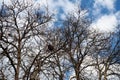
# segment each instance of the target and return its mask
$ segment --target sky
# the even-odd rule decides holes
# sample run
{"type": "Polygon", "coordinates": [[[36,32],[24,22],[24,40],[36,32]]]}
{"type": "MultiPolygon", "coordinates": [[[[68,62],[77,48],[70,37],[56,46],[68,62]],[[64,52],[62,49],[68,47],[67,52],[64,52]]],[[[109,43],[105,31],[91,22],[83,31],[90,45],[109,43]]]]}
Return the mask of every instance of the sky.
{"type": "MultiPolygon", "coordinates": [[[[120,0],[32,0],[35,1],[37,3],[38,3],[42,6],[46,5],[48,6],[50,11],[52,12],[50,13],[55,13],[55,18],[57,22],[56,21],[56,26],[60,26],[59,21],[63,20],[67,14],[75,11],[76,8],[77,10],[78,4],[81,6],[79,7],[88,11],[88,16],[92,19],[92,23],[91,25],[92,27],[104,32],[114,31],[116,27],[120,22],[120,0]]],[[[4,0],[5,2],[5,3],[9,4],[10,2],[10,0],[4,0]]],[[[0,0],[0,4],[2,1],[3,0],[0,0]]],[[[31,0],[26,0],[29,1],[31,0]]]]}
{"type": "Polygon", "coordinates": [[[80,4],[80,8],[84,9],[88,11],[88,17],[89,15],[92,20],[93,20],[91,26],[101,31],[105,32],[114,31],[117,26],[120,22],[120,0],[36,0],[36,1],[41,3],[43,4],[47,3],[51,10],[55,12],[56,12],[57,16],[57,19],[60,20],[65,18],[65,14],[66,16],[68,13],[75,12],[73,11],[77,8],[75,7],[79,7],[76,5],[80,4]]]}

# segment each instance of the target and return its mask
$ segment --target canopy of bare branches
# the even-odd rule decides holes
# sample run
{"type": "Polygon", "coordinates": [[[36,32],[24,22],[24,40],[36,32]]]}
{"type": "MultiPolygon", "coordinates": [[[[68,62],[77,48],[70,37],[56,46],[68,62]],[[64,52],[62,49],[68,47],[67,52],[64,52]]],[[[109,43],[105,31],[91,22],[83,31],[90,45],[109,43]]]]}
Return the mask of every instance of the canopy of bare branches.
{"type": "Polygon", "coordinates": [[[24,1],[16,0],[10,0],[12,1],[10,5],[6,5],[3,1],[3,3],[0,8],[0,80],[68,80],[66,79],[73,80],[103,80],[114,79],[119,80],[120,78],[120,31],[119,27],[118,30],[114,33],[101,33],[95,30],[90,28],[91,21],[87,18],[80,15],[82,11],[83,10],[76,11],[77,16],[73,14],[69,14],[67,15],[65,20],[62,21],[62,26],[60,27],[49,27],[50,23],[54,21],[53,19],[53,15],[49,11],[49,7],[45,7],[45,9],[44,10],[37,6],[37,7],[32,3],[28,3],[23,0],[24,1]]]}

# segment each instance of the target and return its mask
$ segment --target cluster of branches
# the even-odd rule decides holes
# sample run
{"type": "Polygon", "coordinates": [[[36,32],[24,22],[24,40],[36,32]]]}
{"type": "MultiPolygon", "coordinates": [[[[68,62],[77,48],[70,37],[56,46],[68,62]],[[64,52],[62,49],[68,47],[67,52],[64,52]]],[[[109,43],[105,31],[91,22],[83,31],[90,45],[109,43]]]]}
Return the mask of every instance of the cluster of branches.
{"type": "Polygon", "coordinates": [[[83,12],[79,10],[72,14],[69,14],[63,22],[61,27],[57,27],[47,28],[52,21],[52,16],[49,12],[47,6],[44,10],[38,7],[34,7],[34,4],[30,3],[25,2],[27,1],[18,0],[14,0],[16,1],[11,1],[11,5],[2,4],[0,10],[0,78],[3,80],[58,80],[72,79],[81,80],[106,80],[110,78],[119,79],[120,79],[120,35],[120,29],[119,29],[114,33],[102,33],[90,27],[91,21],[84,16],[84,15],[80,13],[83,12]]]}

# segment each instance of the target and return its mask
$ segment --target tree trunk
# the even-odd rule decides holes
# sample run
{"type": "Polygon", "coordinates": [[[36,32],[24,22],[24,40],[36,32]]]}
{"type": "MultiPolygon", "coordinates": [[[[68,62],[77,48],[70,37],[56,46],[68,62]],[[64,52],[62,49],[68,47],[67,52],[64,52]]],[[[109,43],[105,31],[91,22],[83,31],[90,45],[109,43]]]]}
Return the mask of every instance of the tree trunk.
{"type": "Polygon", "coordinates": [[[104,76],[104,80],[107,80],[107,70],[105,68],[104,76]]]}
{"type": "Polygon", "coordinates": [[[15,75],[15,80],[19,80],[19,72],[21,61],[21,47],[20,46],[21,44],[19,40],[18,43],[19,45],[18,46],[17,59],[17,67],[15,75]]]}
{"type": "Polygon", "coordinates": [[[79,70],[79,65],[77,64],[75,68],[76,80],[81,80],[79,70]]]}
{"type": "Polygon", "coordinates": [[[15,74],[15,80],[19,80],[18,77],[19,79],[18,75],[20,74],[16,73],[15,74]]]}
{"type": "Polygon", "coordinates": [[[61,76],[63,75],[59,76],[59,80],[63,80],[63,76],[61,76]]]}
{"type": "Polygon", "coordinates": [[[76,70],[75,74],[76,72],[76,80],[82,80],[80,79],[79,70],[76,70]]]}
{"type": "Polygon", "coordinates": [[[100,72],[99,70],[99,74],[98,79],[101,80],[102,80],[101,70],[100,72]]]}

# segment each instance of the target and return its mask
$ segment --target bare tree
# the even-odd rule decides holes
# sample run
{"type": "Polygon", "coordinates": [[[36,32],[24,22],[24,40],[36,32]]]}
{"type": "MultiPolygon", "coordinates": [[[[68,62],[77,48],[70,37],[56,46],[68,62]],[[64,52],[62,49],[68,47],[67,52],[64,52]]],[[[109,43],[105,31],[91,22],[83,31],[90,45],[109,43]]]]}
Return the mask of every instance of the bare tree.
{"type": "Polygon", "coordinates": [[[91,21],[85,16],[86,12],[86,10],[79,10],[66,16],[66,20],[63,20],[62,27],[57,28],[53,27],[51,28],[47,28],[52,21],[52,15],[49,11],[48,7],[43,7],[39,5],[34,5],[34,3],[32,2],[28,2],[25,0],[11,0],[11,3],[8,5],[3,2],[1,7],[0,8],[0,78],[3,80],[9,79],[14,80],[52,80],[62,80],[67,79],[68,74],[71,75],[70,71],[72,71],[73,75],[70,79],[70,80],[74,79],[79,80],[87,80],[92,79],[88,74],[93,75],[95,74],[91,71],[94,70],[97,74],[95,79],[102,80],[102,79],[106,80],[113,75],[118,76],[116,77],[120,78],[119,68],[120,64],[119,57],[120,59],[120,39],[119,34],[120,36],[119,30],[118,32],[113,34],[109,33],[101,33],[95,30],[90,28],[91,21]],[[87,72],[88,70],[92,72],[91,73],[87,72]]]}
{"type": "MultiPolygon", "coordinates": [[[[42,44],[41,36],[46,28],[48,23],[52,20],[52,16],[49,12],[47,8],[47,6],[44,10],[40,8],[40,6],[37,7],[32,3],[28,1],[28,2],[25,0],[14,0],[8,5],[3,2],[3,3],[0,10],[0,48],[1,54],[6,57],[7,63],[6,67],[5,65],[4,67],[7,73],[4,73],[4,77],[7,79],[13,79],[18,80],[20,79],[25,80],[30,78],[30,74],[33,74],[30,72],[33,72],[33,69],[36,69],[37,65],[35,67],[34,65],[40,57],[38,56],[44,52],[41,52],[41,42],[42,44]],[[10,74],[8,77],[8,73],[7,75],[8,72],[10,74]],[[8,65],[9,67],[9,68],[7,67],[8,65]]],[[[40,69],[39,69],[37,73],[41,72],[40,71],[40,69]]],[[[4,72],[3,71],[0,72],[2,73],[4,72]]],[[[36,77],[35,75],[34,77],[36,77]]]]}
{"type": "Polygon", "coordinates": [[[92,66],[96,65],[94,64],[91,62],[90,62],[86,64],[85,64],[87,59],[86,58],[86,57],[91,56],[95,55],[93,54],[99,54],[97,53],[101,50],[104,50],[106,46],[104,45],[106,45],[109,38],[109,36],[105,36],[104,34],[100,33],[97,32],[93,30],[91,32],[89,25],[90,27],[90,21],[83,16],[85,15],[81,15],[80,9],[76,14],[78,15],[71,14],[73,15],[68,16],[65,22],[62,35],[66,42],[66,44],[63,50],[64,50],[64,52],[67,56],[68,61],[73,65],[71,66],[74,70],[75,74],[74,78],[76,78],[76,80],[80,80],[87,79],[87,78],[84,73],[85,68],[87,68],[88,66],[92,66]]]}
{"type": "Polygon", "coordinates": [[[98,79],[100,80],[105,79],[103,80],[108,80],[109,78],[113,76],[113,79],[117,78],[115,77],[120,78],[119,68],[120,64],[119,66],[120,52],[119,54],[120,50],[119,49],[120,45],[120,41],[119,32],[115,32],[115,33],[110,34],[110,38],[107,40],[109,41],[105,41],[105,45],[103,46],[107,47],[103,49],[105,50],[100,50],[96,57],[94,57],[95,59],[96,64],[95,68],[96,68],[98,72],[98,76],[99,78],[98,79]]]}

